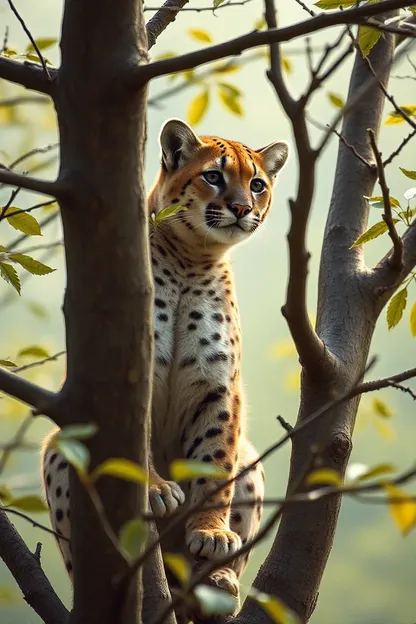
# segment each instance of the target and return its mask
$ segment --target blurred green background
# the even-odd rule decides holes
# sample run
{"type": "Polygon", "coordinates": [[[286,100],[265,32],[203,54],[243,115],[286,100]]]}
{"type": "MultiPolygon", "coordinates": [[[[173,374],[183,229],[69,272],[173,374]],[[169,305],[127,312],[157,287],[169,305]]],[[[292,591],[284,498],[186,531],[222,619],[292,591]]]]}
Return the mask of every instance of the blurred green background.
{"type": "MultiPolygon", "coordinates": [[[[298,166],[293,155],[276,188],[273,208],[267,222],[254,239],[234,251],[234,261],[244,340],[243,364],[251,437],[261,452],[282,433],[275,417],[280,414],[293,424],[297,413],[299,368],[280,309],[284,301],[287,267],[288,198],[295,193],[298,166]]],[[[335,541],[312,622],[323,624],[414,624],[416,620],[416,599],[414,591],[416,543],[414,532],[404,539],[383,505],[366,505],[346,499],[343,506],[335,541]]],[[[242,90],[241,104],[243,115],[232,114],[220,101],[214,81],[192,84],[149,107],[146,182],[149,188],[159,165],[158,133],[161,125],[169,116],[187,119],[190,103],[207,86],[211,95],[207,112],[195,129],[202,134],[213,134],[239,140],[256,149],[278,139],[291,139],[291,131],[266,77],[266,59],[251,60],[252,54],[240,57],[241,69],[220,79],[242,90]]],[[[0,283],[0,358],[15,359],[19,349],[28,345],[41,345],[53,353],[65,348],[61,307],[65,278],[62,249],[33,252],[33,256],[58,269],[46,277],[32,277],[23,283],[21,299],[6,283],[0,283]]],[[[375,414],[371,396],[362,400],[352,460],[369,465],[389,461],[402,470],[412,464],[415,453],[416,417],[411,398],[392,389],[376,394],[391,408],[392,416],[386,420],[375,414]]],[[[223,9],[214,16],[209,12],[185,12],[161,37],[152,55],[185,52],[205,45],[189,35],[190,28],[205,29],[217,43],[251,30],[262,14],[262,0],[253,0],[244,6],[223,9]]],[[[54,113],[51,105],[27,104],[12,109],[0,106],[0,161],[7,164],[31,148],[56,142],[57,136],[54,113]]],[[[337,140],[333,138],[319,163],[314,205],[308,233],[308,245],[312,254],[308,292],[311,317],[315,312],[319,255],[336,162],[337,140]]],[[[415,342],[410,333],[407,310],[401,324],[389,333],[384,314],[380,319],[371,352],[380,358],[370,377],[386,376],[414,366],[415,342]]],[[[71,590],[53,538],[23,521],[15,522],[31,550],[42,541],[42,565],[60,596],[69,605],[71,590]]],[[[52,0],[16,0],[16,6],[35,37],[59,37],[62,3],[52,0]]],[[[0,563],[0,621],[4,624],[34,624],[40,620],[24,602],[8,570],[0,563]]],[[[3,478],[17,492],[25,488],[40,489],[38,453],[14,452],[3,478]]],[[[315,97],[309,110],[312,117],[324,125],[338,112],[328,98],[329,91],[345,98],[352,62],[351,58],[315,97]]],[[[304,40],[297,40],[283,47],[292,69],[286,76],[293,93],[300,93],[305,87],[308,75],[304,40]]],[[[412,183],[401,174],[399,166],[415,170],[414,143],[410,143],[386,170],[391,193],[400,200],[412,183]]],[[[287,477],[289,446],[266,462],[267,496],[283,495],[287,477]]],[[[0,442],[8,442],[28,409],[5,396],[0,403],[0,442]]],[[[0,37],[9,25],[9,46],[22,53],[28,42],[5,0],[0,1],[0,37]]],[[[58,388],[64,373],[64,363],[58,360],[27,372],[27,377],[48,388],[58,388]]],[[[386,157],[408,132],[404,124],[382,127],[381,150],[386,157]]],[[[399,105],[414,103],[416,82],[392,77],[390,85],[399,105]]],[[[257,548],[242,582],[248,587],[271,545],[271,538],[257,548]]],[[[280,20],[282,25],[308,17],[295,2],[281,3],[280,20]]],[[[366,258],[369,267],[389,249],[388,239],[383,237],[367,245],[366,258]]],[[[31,238],[20,249],[60,240],[58,220],[44,230],[43,238],[31,238]]],[[[183,78],[155,80],[150,89],[151,98],[183,83],[183,78]]],[[[41,417],[33,425],[27,438],[39,443],[52,424],[41,417]]],[[[318,50],[337,36],[336,28],[311,37],[312,48],[318,50]]],[[[1,81],[0,99],[24,95],[28,92],[1,81]]],[[[6,222],[1,223],[1,243],[6,245],[18,235],[6,222]]],[[[393,71],[393,77],[413,73],[409,62],[404,58],[393,71]]],[[[18,205],[25,208],[41,200],[22,191],[18,205]]],[[[28,160],[22,168],[32,168],[49,159],[54,152],[28,160]]],[[[59,64],[59,49],[55,46],[44,52],[53,64],[59,64]]],[[[56,160],[37,174],[53,178],[56,172],[56,160]]],[[[410,287],[408,307],[416,301],[416,289],[410,287]]],[[[2,189],[0,202],[3,206],[10,194],[2,189]]],[[[378,221],[381,215],[373,209],[371,223],[378,221]]],[[[312,135],[317,140],[321,131],[312,128],[312,135]]],[[[40,514],[36,519],[47,523],[47,518],[40,514]]],[[[35,213],[39,219],[48,215],[35,213]]]]}

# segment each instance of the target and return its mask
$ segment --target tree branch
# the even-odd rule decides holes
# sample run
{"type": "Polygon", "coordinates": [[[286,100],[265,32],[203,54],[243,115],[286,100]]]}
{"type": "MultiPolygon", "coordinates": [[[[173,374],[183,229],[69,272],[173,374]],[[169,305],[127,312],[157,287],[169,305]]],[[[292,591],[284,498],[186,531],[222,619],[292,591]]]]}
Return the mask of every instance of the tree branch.
{"type": "Polygon", "coordinates": [[[33,178],[20,174],[18,174],[8,169],[0,168],[0,184],[3,184],[21,188],[42,194],[48,195],[57,198],[61,195],[64,189],[58,181],[50,181],[33,178]]]}
{"type": "Polygon", "coordinates": [[[393,244],[393,252],[390,259],[390,265],[394,271],[401,272],[403,265],[403,242],[398,234],[393,221],[390,200],[390,192],[386,181],[381,153],[379,152],[376,141],[374,131],[369,128],[369,136],[371,145],[375,158],[377,166],[379,184],[382,192],[384,207],[383,219],[388,228],[389,235],[393,244]]]}
{"type": "Polygon", "coordinates": [[[56,407],[58,402],[59,394],[47,390],[15,374],[0,368],[0,390],[13,397],[33,407],[38,414],[43,414],[55,420],[57,413],[56,407]]]}
{"type": "Polygon", "coordinates": [[[341,11],[335,11],[322,13],[315,17],[284,28],[264,31],[254,31],[230,41],[190,53],[144,65],[136,66],[129,70],[127,81],[135,88],[139,88],[144,84],[154,78],[176,72],[190,69],[229,56],[238,55],[249,49],[259,46],[285,42],[324,29],[342,24],[365,24],[369,17],[380,14],[386,11],[407,7],[409,2],[405,0],[384,0],[376,4],[367,4],[362,6],[341,11]]]}
{"type": "Polygon", "coordinates": [[[161,33],[169,26],[169,24],[175,21],[178,14],[181,10],[190,0],[166,0],[163,6],[159,8],[157,12],[149,21],[146,26],[148,45],[149,50],[153,47],[161,33]]]}
{"type": "Polygon", "coordinates": [[[48,69],[52,80],[49,80],[44,72],[42,67],[37,66],[23,62],[19,62],[0,56],[0,77],[8,81],[22,86],[28,89],[36,91],[53,97],[55,89],[55,80],[57,73],[57,69],[48,69]]]}
{"type": "Polygon", "coordinates": [[[20,588],[26,601],[39,616],[45,624],[64,624],[69,621],[69,613],[57,596],[42,569],[37,558],[31,553],[22,539],[3,511],[0,510],[0,556],[12,574],[20,588]]]}

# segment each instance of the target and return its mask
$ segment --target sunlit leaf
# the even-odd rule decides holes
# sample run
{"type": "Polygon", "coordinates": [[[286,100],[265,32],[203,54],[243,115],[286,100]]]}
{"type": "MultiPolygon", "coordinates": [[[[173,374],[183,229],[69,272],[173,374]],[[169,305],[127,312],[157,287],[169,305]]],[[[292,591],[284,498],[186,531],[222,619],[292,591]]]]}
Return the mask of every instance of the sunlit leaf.
{"type": "Polygon", "coordinates": [[[20,280],[15,268],[11,264],[4,262],[0,262],[0,276],[9,284],[13,286],[20,296],[21,290],[20,280]]]}
{"type": "Polygon", "coordinates": [[[387,422],[380,419],[375,420],[375,425],[380,435],[387,440],[393,440],[395,437],[395,432],[391,425],[387,422]]]}
{"type": "Polygon", "coordinates": [[[41,359],[49,357],[50,355],[48,351],[45,348],[38,345],[31,345],[33,346],[26,347],[20,350],[17,355],[19,357],[30,357],[41,358],[41,359]]]}
{"type": "Polygon", "coordinates": [[[389,510],[395,523],[396,523],[403,535],[407,535],[411,529],[416,525],[416,502],[412,499],[412,495],[407,493],[397,486],[390,484],[385,484],[383,486],[388,494],[388,501],[389,510]]]}
{"type": "Polygon", "coordinates": [[[195,588],[194,593],[198,601],[200,609],[203,615],[207,616],[216,615],[232,615],[236,607],[236,602],[230,594],[221,589],[204,585],[200,585],[195,588]]]}
{"type": "Polygon", "coordinates": [[[119,537],[120,544],[125,552],[127,561],[132,562],[139,557],[147,540],[148,532],[148,525],[140,518],[135,518],[124,524],[120,530],[119,537]]]}
{"type": "MultiPolygon", "coordinates": [[[[404,117],[397,111],[395,110],[390,112],[385,122],[384,121],[385,125],[390,125],[404,122],[404,117]]],[[[416,105],[404,105],[400,107],[403,112],[409,116],[416,116],[416,105]]]]}
{"type": "MultiPolygon", "coordinates": [[[[35,40],[35,42],[37,46],[40,51],[48,48],[56,44],[58,40],[56,39],[58,38],[40,38],[35,40]]],[[[35,48],[31,42],[26,48],[25,53],[28,54],[33,53],[35,52],[35,48]]]]}
{"type": "Polygon", "coordinates": [[[403,174],[407,177],[411,179],[416,180],[416,171],[408,170],[401,167],[399,167],[403,174]]]}
{"type": "Polygon", "coordinates": [[[190,460],[176,459],[170,465],[170,472],[171,478],[175,481],[189,480],[202,477],[215,478],[225,478],[230,477],[228,473],[219,467],[209,463],[195,460],[190,460]]]}
{"type": "Polygon", "coordinates": [[[342,485],[342,480],[339,474],[336,470],[327,468],[323,468],[321,469],[317,469],[312,472],[307,476],[306,481],[306,485],[331,485],[338,486],[342,485]]]}
{"type": "Polygon", "coordinates": [[[391,299],[388,305],[386,315],[388,328],[389,330],[393,328],[398,324],[402,317],[407,303],[407,296],[408,292],[406,287],[395,294],[391,299]]]}
{"type": "Polygon", "coordinates": [[[291,74],[293,70],[292,62],[290,60],[287,56],[283,55],[281,55],[281,64],[283,69],[287,74],[291,74]]]}
{"type": "Polygon", "coordinates": [[[381,31],[376,28],[372,28],[371,26],[358,26],[358,44],[362,54],[364,58],[369,55],[372,49],[380,38],[381,36],[381,31]]]}
{"type": "Polygon", "coordinates": [[[253,588],[249,590],[248,596],[258,602],[275,624],[300,624],[300,621],[294,612],[289,609],[282,601],[275,597],[258,591],[253,588]]]}
{"type": "Polygon", "coordinates": [[[201,42],[207,43],[211,43],[213,42],[212,38],[208,32],[202,29],[189,29],[188,32],[191,37],[201,42]]]}
{"type": "Polygon", "coordinates": [[[38,496],[30,495],[9,499],[7,503],[6,507],[11,507],[26,512],[36,513],[40,512],[44,512],[48,510],[48,508],[43,499],[38,496]]]}
{"type": "Polygon", "coordinates": [[[19,602],[20,598],[20,596],[15,590],[2,586],[0,586],[0,606],[11,604],[18,602],[19,602]]]}
{"type": "Polygon", "coordinates": [[[223,92],[228,96],[232,98],[237,98],[242,96],[242,92],[239,88],[232,84],[223,82],[219,82],[218,85],[223,92]]]}
{"type": "Polygon", "coordinates": [[[388,418],[392,417],[393,413],[392,412],[385,402],[378,398],[373,398],[372,404],[373,408],[373,409],[376,413],[378,415],[384,418],[388,418]]]}
{"type": "Polygon", "coordinates": [[[330,101],[334,106],[338,108],[342,108],[344,105],[344,101],[342,97],[334,93],[328,93],[328,97],[330,101]]]}
{"type": "Polygon", "coordinates": [[[234,73],[241,69],[241,65],[236,63],[233,61],[229,62],[227,62],[222,64],[215,67],[215,73],[223,74],[234,73]]]}
{"type": "Polygon", "coordinates": [[[23,254],[10,254],[10,259],[19,264],[30,273],[33,275],[46,275],[56,270],[35,259],[27,255],[23,254]]]}
{"type": "Polygon", "coordinates": [[[208,108],[209,102],[209,93],[208,89],[204,88],[190,103],[188,108],[187,115],[188,122],[192,125],[196,125],[201,121],[205,114],[208,108]]]}
{"type": "Polygon", "coordinates": [[[409,320],[410,324],[410,329],[412,336],[416,337],[416,302],[412,307],[410,314],[409,320]]]}
{"type": "Polygon", "coordinates": [[[164,562],[167,566],[180,582],[182,585],[186,585],[189,581],[191,577],[192,570],[189,562],[184,555],[172,553],[167,553],[163,555],[164,562]]]}
{"type": "Polygon", "coordinates": [[[219,92],[219,96],[220,100],[227,109],[234,114],[239,116],[243,116],[243,109],[239,101],[239,97],[233,89],[232,85],[225,84],[220,82],[218,85],[219,92]]]}
{"type": "Polygon", "coordinates": [[[359,476],[357,480],[359,481],[363,481],[377,477],[382,476],[380,475],[390,474],[396,471],[396,467],[394,465],[386,463],[382,463],[375,466],[369,469],[359,476]]]}
{"type": "Polygon", "coordinates": [[[100,476],[107,475],[133,482],[145,484],[148,480],[148,476],[145,470],[137,464],[125,458],[111,458],[98,465],[90,475],[91,481],[96,481],[100,476]]]}
{"type": "Polygon", "coordinates": [[[96,435],[99,426],[94,423],[89,423],[85,424],[78,424],[68,425],[62,428],[59,432],[59,439],[74,439],[78,440],[89,439],[95,435],[96,435]]]}
{"type": "Polygon", "coordinates": [[[225,0],[214,0],[213,4],[213,8],[215,9],[219,7],[225,0]]]}
{"type": "Polygon", "coordinates": [[[19,208],[15,207],[10,207],[6,210],[5,215],[9,224],[16,229],[28,235],[41,235],[41,229],[39,224],[35,217],[27,212],[22,212],[19,208]]]}
{"type": "Polygon", "coordinates": [[[82,442],[72,438],[61,438],[58,432],[54,438],[52,445],[63,455],[66,460],[77,472],[80,477],[86,477],[87,472],[90,461],[90,455],[88,450],[82,442]]]}
{"type": "MultiPolygon", "coordinates": [[[[365,243],[378,237],[388,231],[388,227],[384,220],[375,224],[371,227],[356,240],[351,247],[351,249],[365,243]]],[[[392,219],[393,223],[396,223],[400,220],[396,219],[392,219]]]]}
{"type": "Polygon", "coordinates": [[[262,16],[255,21],[254,25],[254,29],[257,30],[262,30],[266,28],[267,28],[267,24],[266,20],[264,16],[262,16]]]}
{"type": "Polygon", "coordinates": [[[16,365],[13,361],[5,359],[0,359],[0,366],[11,368],[17,367],[17,363],[16,365]]]}
{"type": "Polygon", "coordinates": [[[185,211],[188,209],[184,206],[178,205],[173,205],[166,207],[159,212],[159,213],[155,215],[154,222],[156,225],[161,223],[163,221],[169,217],[174,215],[181,211],[185,211]]]}
{"type": "MultiPolygon", "coordinates": [[[[366,199],[371,203],[371,207],[376,208],[384,208],[384,198],[381,196],[362,196],[366,199]]],[[[400,208],[401,206],[400,202],[395,197],[391,196],[389,198],[390,202],[390,206],[392,206],[400,208]]]]}
{"type": "Polygon", "coordinates": [[[327,9],[346,8],[352,6],[356,4],[356,0],[320,0],[314,5],[322,9],[327,9]]]}

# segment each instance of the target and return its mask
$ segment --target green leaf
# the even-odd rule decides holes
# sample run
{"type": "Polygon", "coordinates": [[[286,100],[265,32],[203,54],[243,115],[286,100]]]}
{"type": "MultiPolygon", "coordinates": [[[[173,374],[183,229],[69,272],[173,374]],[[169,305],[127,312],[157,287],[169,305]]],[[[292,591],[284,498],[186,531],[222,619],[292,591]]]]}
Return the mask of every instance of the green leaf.
{"type": "Polygon", "coordinates": [[[41,304],[35,301],[25,301],[26,304],[31,313],[35,316],[40,319],[44,319],[48,318],[48,312],[46,308],[41,304]]]}
{"type": "Polygon", "coordinates": [[[328,93],[328,97],[330,101],[334,106],[338,108],[342,108],[344,105],[344,101],[342,97],[337,95],[334,93],[328,93]]]}
{"type": "Polygon", "coordinates": [[[89,439],[95,435],[96,435],[99,426],[94,423],[88,423],[86,424],[78,424],[68,425],[62,428],[58,433],[60,439],[73,439],[78,440],[89,439]]]}
{"type": "Polygon", "coordinates": [[[342,480],[339,474],[336,470],[323,468],[315,470],[308,475],[306,479],[306,485],[327,485],[342,486],[342,480]]]}
{"type": "Polygon", "coordinates": [[[388,474],[395,472],[396,470],[395,466],[391,464],[386,463],[382,463],[375,466],[366,471],[357,478],[357,481],[364,481],[381,475],[388,474]]]}
{"type": "Polygon", "coordinates": [[[231,61],[224,63],[215,67],[215,73],[223,74],[234,73],[241,69],[241,65],[234,62],[234,61],[231,61]]]}
{"type": "Polygon", "coordinates": [[[284,603],[277,598],[261,592],[259,592],[252,587],[249,591],[248,596],[258,602],[273,621],[277,624],[301,624],[295,613],[288,608],[284,603]]]}
{"type": "Polygon", "coordinates": [[[381,31],[372,27],[365,25],[360,25],[358,31],[358,42],[363,58],[367,57],[371,50],[377,43],[381,35],[381,31]]]}
{"type": "MultiPolygon", "coordinates": [[[[58,38],[40,38],[35,40],[35,42],[37,46],[40,51],[48,48],[56,44],[58,40],[56,39],[58,38]]],[[[26,54],[30,54],[35,52],[35,48],[32,43],[31,43],[27,45],[25,52],[26,54]]]]}
{"type": "MultiPolygon", "coordinates": [[[[384,198],[381,196],[362,196],[370,202],[372,207],[375,208],[384,208],[384,198]]],[[[400,202],[394,197],[390,196],[389,198],[390,202],[390,206],[399,207],[400,209],[401,205],[400,202]]]]}
{"type": "Polygon", "coordinates": [[[407,493],[400,488],[391,484],[382,485],[388,494],[388,503],[389,509],[394,521],[399,528],[403,535],[407,535],[411,529],[416,525],[416,503],[413,499],[412,501],[413,495],[407,493]]]}
{"type": "Polygon", "coordinates": [[[164,553],[163,558],[164,562],[166,565],[176,577],[180,581],[181,585],[185,586],[188,584],[191,577],[192,570],[189,562],[184,555],[172,553],[164,553]]]}
{"type": "Polygon", "coordinates": [[[416,180],[416,171],[408,170],[400,167],[400,169],[404,175],[411,179],[416,180]]]}
{"type": "Polygon", "coordinates": [[[142,467],[135,463],[127,459],[121,458],[111,458],[98,465],[90,475],[90,478],[93,482],[103,475],[107,475],[133,482],[144,484],[148,482],[148,475],[142,467]]]}
{"type": "Polygon", "coordinates": [[[215,478],[228,478],[229,474],[217,466],[202,461],[177,459],[172,462],[169,469],[172,480],[177,481],[188,480],[202,477],[215,478]]]}
{"type": "MultiPolygon", "coordinates": [[[[394,110],[395,111],[390,112],[384,124],[387,125],[391,125],[404,122],[404,117],[398,111],[394,110]]],[[[404,105],[400,107],[403,112],[409,116],[416,116],[416,105],[404,105]]]]}
{"type": "Polygon", "coordinates": [[[76,439],[68,438],[60,438],[60,432],[58,432],[54,438],[53,445],[64,457],[69,464],[77,471],[78,475],[82,478],[87,476],[88,467],[90,462],[90,455],[88,450],[84,444],[76,439]]]}
{"type": "MultiPolygon", "coordinates": [[[[351,247],[351,249],[365,243],[378,237],[388,231],[388,227],[384,220],[375,224],[370,228],[355,241],[351,247]]],[[[397,223],[399,219],[392,219],[393,223],[397,223]]]]}
{"type": "Polygon", "coordinates": [[[393,413],[392,412],[385,402],[378,398],[374,398],[372,403],[374,411],[375,411],[377,415],[382,417],[384,418],[388,418],[392,417],[393,413]]]}
{"type": "Polygon", "coordinates": [[[18,509],[27,512],[44,512],[48,510],[48,508],[43,499],[37,496],[30,495],[22,497],[14,498],[7,501],[6,507],[10,507],[18,509]]]}
{"type": "Polygon", "coordinates": [[[407,303],[407,286],[394,295],[391,299],[388,305],[387,310],[387,324],[389,330],[393,328],[398,324],[401,319],[407,303]]]}
{"type": "Polygon", "coordinates": [[[350,7],[356,4],[356,0],[320,0],[313,5],[325,10],[329,9],[344,8],[350,7]]]}
{"type": "Polygon", "coordinates": [[[207,616],[216,615],[232,615],[236,608],[236,601],[230,594],[223,590],[205,585],[200,585],[195,588],[194,593],[198,601],[200,609],[203,615],[207,616]]]}
{"type": "Polygon", "coordinates": [[[10,225],[16,229],[28,235],[41,235],[41,229],[39,224],[37,220],[30,213],[22,211],[16,207],[10,207],[5,211],[5,215],[10,225]]]}
{"type": "Polygon", "coordinates": [[[220,100],[227,109],[234,114],[239,116],[243,116],[243,109],[238,99],[240,95],[232,85],[220,83],[218,85],[219,92],[219,96],[220,100]]]}
{"type": "Polygon", "coordinates": [[[192,125],[196,125],[201,121],[205,114],[208,108],[209,104],[209,93],[208,89],[204,88],[191,102],[188,108],[187,115],[188,122],[192,125]]]}
{"type": "Polygon", "coordinates": [[[189,29],[188,32],[191,37],[201,42],[207,43],[211,43],[213,42],[212,38],[208,32],[202,29],[189,29]]]}
{"type": "Polygon", "coordinates": [[[55,271],[55,269],[53,269],[39,261],[34,259],[28,255],[22,254],[12,254],[8,257],[19,264],[30,273],[34,275],[45,275],[55,271]]]}
{"type": "Polygon", "coordinates": [[[416,337],[416,302],[412,307],[410,314],[409,320],[410,324],[410,330],[413,337],[416,337]]]}
{"type": "Polygon", "coordinates": [[[17,367],[17,364],[16,364],[12,361],[5,359],[0,359],[0,366],[11,368],[17,367]]]}
{"type": "Polygon", "coordinates": [[[119,538],[120,544],[125,552],[127,561],[133,562],[139,557],[147,540],[148,532],[148,525],[140,518],[136,518],[129,521],[122,526],[119,533],[119,538]]]}
{"type": "Polygon", "coordinates": [[[215,9],[219,7],[224,1],[225,0],[214,0],[213,4],[213,8],[215,9]]]}
{"type": "Polygon", "coordinates": [[[186,211],[187,207],[179,205],[172,205],[163,209],[156,215],[155,216],[154,221],[155,225],[157,225],[162,222],[169,217],[176,214],[181,211],[186,211]]]}
{"type": "Polygon", "coordinates": [[[18,275],[15,269],[10,263],[0,262],[0,276],[9,284],[13,286],[20,296],[21,290],[20,280],[18,275]]]}
{"type": "Polygon", "coordinates": [[[6,504],[8,502],[12,499],[12,496],[10,490],[3,484],[1,485],[0,486],[0,499],[2,502],[2,504],[6,504]]]}
{"type": "Polygon", "coordinates": [[[33,345],[22,349],[18,352],[17,357],[31,357],[42,358],[40,359],[46,358],[50,356],[49,352],[44,348],[37,345],[33,345]]]}
{"type": "Polygon", "coordinates": [[[2,586],[0,586],[0,606],[2,606],[19,602],[20,598],[20,597],[15,590],[2,586]]]}

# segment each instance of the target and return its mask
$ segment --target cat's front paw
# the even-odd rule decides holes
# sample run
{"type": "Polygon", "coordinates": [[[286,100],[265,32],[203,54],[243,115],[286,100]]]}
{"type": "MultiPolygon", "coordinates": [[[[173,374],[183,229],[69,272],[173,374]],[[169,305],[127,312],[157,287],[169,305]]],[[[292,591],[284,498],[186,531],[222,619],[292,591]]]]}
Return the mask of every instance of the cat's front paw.
{"type": "Polygon", "coordinates": [[[216,529],[194,529],[188,531],[186,538],[186,543],[192,555],[199,558],[218,559],[234,553],[241,547],[241,540],[238,534],[230,530],[216,529]]]}
{"type": "Polygon", "coordinates": [[[168,516],[174,513],[185,501],[185,496],[181,488],[176,482],[170,481],[162,481],[149,486],[149,500],[151,509],[154,516],[160,518],[168,516]]]}

